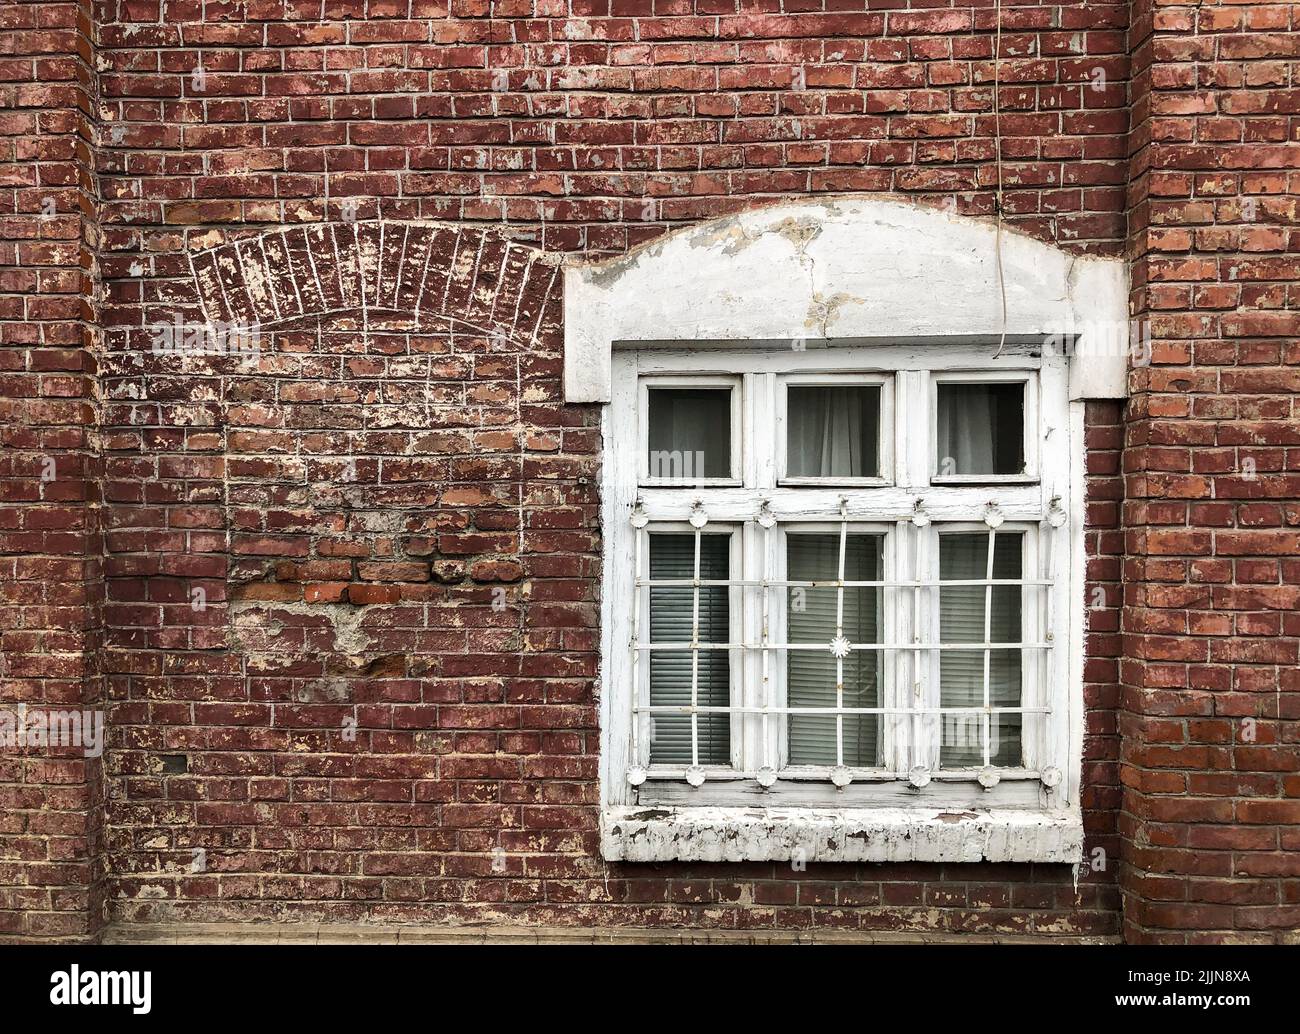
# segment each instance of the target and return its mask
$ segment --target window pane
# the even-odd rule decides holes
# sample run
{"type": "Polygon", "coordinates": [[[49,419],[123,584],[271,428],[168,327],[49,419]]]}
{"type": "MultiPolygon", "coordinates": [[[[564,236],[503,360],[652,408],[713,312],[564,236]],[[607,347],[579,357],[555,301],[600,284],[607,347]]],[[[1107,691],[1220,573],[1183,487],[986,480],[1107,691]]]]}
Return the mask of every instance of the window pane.
{"type": "MultiPolygon", "coordinates": [[[[980,584],[940,587],[940,643],[985,643],[986,587],[980,584]]],[[[946,650],[939,651],[941,707],[982,707],[984,702],[984,650],[946,650]]],[[[983,766],[983,717],[978,714],[941,715],[941,767],[983,766]]],[[[989,533],[940,535],[940,580],[984,579],[987,575],[989,533]]],[[[1021,697],[1021,652],[1017,650],[989,650],[989,701],[994,706],[1020,706],[1021,697]]],[[[989,642],[1022,642],[1021,586],[992,586],[989,622],[989,642]]],[[[994,715],[990,725],[990,763],[1013,767],[1022,763],[1019,714],[994,715]]],[[[1022,578],[1022,534],[1001,532],[995,536],[993,575],[994,579],[1022,578]]]]}
{"type": "MultiPolygon", "coordinates": [[[[787,651],[788,702],[790,707],[834,707],[836,703],[836,659],[828,649],[824,651],[787,651]]],[[[837,588],[799,588],[788,589],[788,641],[828,644],[836,637],[837,588]]],[[[837,722],[834,716],[790,715],[788,726],[788,764],[832,766],[837,764],[837,722]]],[[[787,537],[787,572],[790,581],[839,580],[839,534],[792,534],[787,537]]],[[[843,635],[852,643],[879,643],[881,592],[877,587],[844,588],[843,635]]],[[[879,651],[852,651],[843,661],[844,707],[879,707],[879,651]]],[[[877,715],[846,715],[843,719],[843,763],[848,766],[871,767],[878,765],[877,715]]],[[[883,535],[848,535],[845,544],[844,580],[881,580],[883,535]]]]}
{"type": "Polygon", "coordinates": [[[938,387],[936,472],[941,475],[1014,475],[1024,471],[1024,383],[940,383],[938,387]]]}
{"type": "MultiPolygon", "coordinates": [[[[692,638],[692,587],[650,588],[650,642],[689,643],[692,638]]],[[[650,704],[654,706],[689,706],[691,702],[692,651],[650,651],[650,704]]],[[[650,763],[688,767],[692,762],[691,716],[655,712],[651,726],[650,763]]],[[[651,534],[650,541],[650,579],[690,579],[694,577],[694,534],[651,534]]],[[[700,706],[728,706],[730,702],[730,679],[728,650],[698,650],[697,701],[700,706]]],[[[699,642],[728,642],[730,632],[729,597],[725,585],[699,588],[699,642]]],[[[700,764],[730,764],[729,715],[718,713],[697,715],[700,764]]],[[[729,578],[729,535],[700,535],[700,577],[706,580],[729,578]]]]}
{"type": "Polygon", "coordinates": [[[648,393],[649,460],[648,471],[650,477],[679,479],[726,478],[731,476],[731,389],[705,389],[651,388],[648,393]]]}
{"type": "Polygon", "coordinates": [[[879,474],[878,460],[881,387],[876,385],[834,386],[791,386],[787,390],[787,475],[791,477],[873,477],[879,474]]]}

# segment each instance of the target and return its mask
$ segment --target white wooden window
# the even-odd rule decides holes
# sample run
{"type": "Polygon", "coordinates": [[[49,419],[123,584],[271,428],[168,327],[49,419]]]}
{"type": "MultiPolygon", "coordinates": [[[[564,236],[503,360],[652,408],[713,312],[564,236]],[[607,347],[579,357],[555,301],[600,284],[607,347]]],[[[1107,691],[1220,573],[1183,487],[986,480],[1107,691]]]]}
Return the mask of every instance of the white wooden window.
{"type": "Polygon", "coordinates": [[[1065,363],[1031,345],[1009,346],[995,362],[986,347],[930,344],[815,349],[715,348],[702,355],[655,347],[614,353],[605,487],[619,499],[606,554],[609,633],[605,666],[609,803],[644,805],[862,807],[969,802],[1025,808],[1045,808],[1071,762],[1069,699],[1070,423],[1065,363]]]}

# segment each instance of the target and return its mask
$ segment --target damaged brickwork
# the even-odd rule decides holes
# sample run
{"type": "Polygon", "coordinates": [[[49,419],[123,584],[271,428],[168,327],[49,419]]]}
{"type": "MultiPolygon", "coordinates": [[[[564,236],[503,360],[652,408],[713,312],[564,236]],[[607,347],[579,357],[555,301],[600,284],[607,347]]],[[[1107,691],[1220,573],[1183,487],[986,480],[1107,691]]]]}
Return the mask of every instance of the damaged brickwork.
{"type": "Polygon", "coordinates": [[[0,753],[0,938],[88,940],[114,925],[179,922],[550,925],[1114,937],[1143,941],[1288,940],[1300,926],[1296,474],[1297,16],[1293,3],[1002,2],[999,116],[993,114],[994,3],[768,4],[718,0],[552,0],[218,5],[148,0],[139,3],[9,3],[4,9],[0,176],[0,701],[105,707],[110,745],[102,760],[32,751],[0,753]],[[783,198],[876,192],[989,218],[1000,181],[1008,224],[1068,250],[1130,259],[1134,316],[1152,322],[1152,365],[1132,372],[1130,401],[1087,404],[1089,625],[1085,657],[1084,865],[908,861],[607,863],[600,858],[598,793],[599,407],[563,404],[560,255],[618,256],[679,226],[783,198]],[[157,349],[159,326],[236,325],[254,347],[233,353],[157,349]]]}

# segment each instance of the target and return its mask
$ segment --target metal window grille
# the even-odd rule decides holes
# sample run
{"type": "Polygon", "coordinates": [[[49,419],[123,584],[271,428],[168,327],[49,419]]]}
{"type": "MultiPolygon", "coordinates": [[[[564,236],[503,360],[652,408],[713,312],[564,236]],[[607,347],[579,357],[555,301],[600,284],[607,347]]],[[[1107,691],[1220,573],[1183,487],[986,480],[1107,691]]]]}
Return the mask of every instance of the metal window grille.
{"type": "MultiPolygon", "coordinates": [[[[979,720],[983,766],[976,777],[988,789],[1001,779],[991,760],[992,723],[1003,714],[1045,720],[1052,707],[1025,705],[1025,678],[1047,679],[1050,651],[1056,649],[1052,609],[1052,548],[1042,550],[1043,572],[1034,577],[1004,578],[994,578],[994,559],[998,536],[1022,532],[999,532],[1003,517],[992,503],[984,513],[988,539],[986,570],[982,578],[944,579],[936,569],[933,577],[857,580],[845,579],[845,555],[850,523],[879,520],[875,516],[849,514],[846,500],[841,502],[837,529],[839,542],[837,577],[830,581],[779,579],[764,571],[758,577],[700,578],[700,542],[710,519],[698,500],[689,515],[694,541],[693,578],[651,579],[643,566],[649,523],[638,501],[631,514],[635,543],[631,634],[633,731],[627,780],[637,786],[647,778],[645,733],[655,714],[685,715],[691,722],[691,763],[681,775],[691,786],[701,786],[708,776],[699,756],[699,716],[703,714],[757,715],[761,732],[761,762],[754,771],[732,772],[770,787],[779,776],[770,723],[803,714],[836,718],[836,764],[825,772],[825,778],[842,789],[855,775],[844,763],[844,718],[853,715],[882,715],[911,724],[914,760],[925,739],[921,725],[927,716],[973,716],[979,720]],[[868,707],[845,706],[844,661],[853,651],[877,651],[881,657],[911,657],[914,674],[930,659],[947,651],[976,651],[982,655],[982,702],[973,706],[918,705],[908,693],[905,702],[868,707]],[[774,699],[772,654],[782,651],[828,651],[835,660],[834,707],[794,707],[774,699]],[[835,634],[825,643],[773,641],[772,591],[793,589],[835,589],[835,634]],[[900,608],[910,602],[913,618],[913,642],[855,643],[844,635],[844,590],[867,587],[883,589],[883,609],[900,608]],[[699,702],[700,653],[719,649],[757,656],[760,683],[756,706],[739,703],[734,695],[728,705],[704,705],[699,702]],[[700,642],[700,589],[717,586],[740,590],[743,608],[757,607],[760,632],[758,641],[700,642]],[[960,586],[984,587],[982,642],[939,642],[937,623],[924,618],[937,590],[960,586]],[[691,588],[691,638],[682,642],[642,642],[641,613],[651,589],[659,587],[691,588]],[[653,706],[642,692],[642,657],[653,651],[688,652],[691,658],[690,704],[653,706]],[[1029,624],[1045,632],[1039,641],[993,642],[991,636],[994,588],[1015,585],[1037,597],[1036,618],[1029,624]],[[1021,658],[1021,700],[1016,706],[996,704],[991,699],[990,660],[995,650],[1017,650],[1021,658]]],[[[749,521],[762,529],[765,559],[775,556],[773,539],[778,523],[764,502],[749,521]]],[[[914,572],[931,571],[930,534],[915,534],[914,572]]],[[[1049,536],[1064,524],[1064,513],[1055,502],[1039,526],[1049,536]]],[[[932,773],[928,765],[914,764],[905,775],[916,787],[927,784],[932,773]]],[[[923,530],[930,521],[918,503],[915,513],[896,519],[900,528],[908,524],[923,530]]],[[[1036,774],[1051,786],[1058,774],[1045,772],[1036,774]]]]}

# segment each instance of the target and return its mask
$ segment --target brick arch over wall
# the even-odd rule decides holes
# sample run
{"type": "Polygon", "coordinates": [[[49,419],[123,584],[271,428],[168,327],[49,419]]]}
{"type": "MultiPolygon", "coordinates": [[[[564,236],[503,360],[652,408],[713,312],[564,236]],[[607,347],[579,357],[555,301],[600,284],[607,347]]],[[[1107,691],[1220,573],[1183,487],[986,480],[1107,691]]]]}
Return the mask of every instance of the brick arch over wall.
{"type": "Polygon", "coordinates": [[[208,321],[286,327],[330,317],[360,315],[367,326],[370,315],[406,317],[419,326],[437,316],[468,328],[522,342],[535,342],[543,331],[543,321],[562,287],[555,257],[513,241],[496,230],[471,226],[376,220],[288,228],[230,242],[190,255],[199,303],[208,321]]]}

